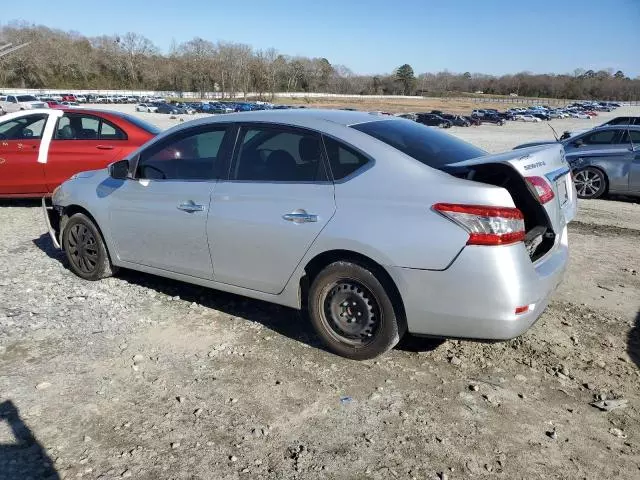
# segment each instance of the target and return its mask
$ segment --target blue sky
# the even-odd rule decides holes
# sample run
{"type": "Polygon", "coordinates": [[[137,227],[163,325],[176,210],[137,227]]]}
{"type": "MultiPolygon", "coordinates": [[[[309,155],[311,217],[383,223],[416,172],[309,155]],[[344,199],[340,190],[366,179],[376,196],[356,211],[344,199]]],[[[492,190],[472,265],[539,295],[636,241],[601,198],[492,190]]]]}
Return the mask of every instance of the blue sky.
{"type": "Polygon", "coordinates": [[[386,73],[404,63],[409,63],[417,73],[429,71],[477,72],[499,74],[522,71],[568,73],[576,68],[593,69],[614,68],[634,77],[640,75],[640,0],[401,0],[240,0],[113,0],[89,3],[64,0],[31,0],[24,2],[12,1],[2,9],[1,25],[15,19],[67,30],[74,30],[89,36],[135,31],[149,38],[163,50],[168,50],[172,40],[179,42],[198,36],[213,41],[220,40],[247,43],[256,48],[274,47],[284,54],[328,58],[332,64],[344,64],[357,73],[386,73]]]}

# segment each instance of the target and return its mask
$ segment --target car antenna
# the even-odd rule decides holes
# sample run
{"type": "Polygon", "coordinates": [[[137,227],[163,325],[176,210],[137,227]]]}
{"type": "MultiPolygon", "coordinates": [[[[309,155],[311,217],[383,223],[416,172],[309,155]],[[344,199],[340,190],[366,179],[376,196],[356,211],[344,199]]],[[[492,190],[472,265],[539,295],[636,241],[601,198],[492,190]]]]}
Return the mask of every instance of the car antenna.
{"type": "Polygon", "coordinates": [[[631,150],[632,152],[635,151],[635,148],[631,134],[630,128],[631,122],[631,117],[628,118],[627,131],[627,135],[628,135],[631,146],[631,150]]]}
{"type": "Polygon", "coordinates": [[[557,141],[558,143],[559,139],[555,130],[547,121],[547,124],[551,129],[554,135],[556,141],[557,141]]]}

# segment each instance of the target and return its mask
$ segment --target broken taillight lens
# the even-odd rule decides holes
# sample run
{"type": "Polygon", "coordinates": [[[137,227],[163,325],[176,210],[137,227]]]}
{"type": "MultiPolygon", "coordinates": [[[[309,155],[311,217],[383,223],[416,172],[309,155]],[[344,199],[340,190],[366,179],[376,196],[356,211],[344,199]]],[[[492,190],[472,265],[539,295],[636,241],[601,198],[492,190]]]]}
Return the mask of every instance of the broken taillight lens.
{"type": "Polygon", "coordinates": [[[440,203],[433,205],[433,209],[463,228],[469,233],[468,245],[502,245],[515,243],[523,241],[525,237],[525,229],[524,218],[520,210],[515,208],[457,204],[440,203]]]}

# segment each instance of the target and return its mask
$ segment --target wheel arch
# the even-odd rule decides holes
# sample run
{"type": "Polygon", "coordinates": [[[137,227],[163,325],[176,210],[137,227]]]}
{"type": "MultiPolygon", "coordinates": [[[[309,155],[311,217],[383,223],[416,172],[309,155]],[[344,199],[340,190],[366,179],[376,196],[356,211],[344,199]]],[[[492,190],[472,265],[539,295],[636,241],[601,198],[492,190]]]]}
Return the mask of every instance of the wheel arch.
{"type": "Polygon", "coordinates": [[[94,224],[98,230],[106,249],[110,261],[113,262],[112,253],[111,255],[110,249],[99,223],[93,215],[83,206],[76,204],[70,204],[70,205],[63,207],[60,217],[60,231],[57,233],[60,241],[60,245],[62,245],[62,241],[64,229],[69,218],[77,213],[81,213],[87,216],[94,224]]]}
{"type": "Polygon", "coordinates": [[[337,249],[321,252],[307,262],[304,268],[304,275],[301,276],[299,286],[300,304],[303,309],[307,306],[308,291],[313,280],[324,268],[332,263],[339,261],[347,261],[357,264],[370,270],[383,285],[388,292],[394,306],[397,310],[396,315],[399,321],[406,322],[406,317],[404,304],[399,289],[391,276],[382,265],[366,255],[351,250],[337,249]]]}

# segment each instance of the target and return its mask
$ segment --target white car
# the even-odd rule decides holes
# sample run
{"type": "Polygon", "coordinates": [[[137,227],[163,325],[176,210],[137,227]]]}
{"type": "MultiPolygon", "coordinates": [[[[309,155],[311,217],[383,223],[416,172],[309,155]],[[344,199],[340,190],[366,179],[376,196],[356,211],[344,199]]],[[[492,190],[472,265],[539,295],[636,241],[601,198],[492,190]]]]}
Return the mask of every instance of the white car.
{"type": "Polygon", "coordinates": [[[136,111],[139,112],[144,112],[153,113],[157,112],[158,108],[157,106],[150,103],[141,103],[136,106],[136,111]]]}
{"type": "Polygon", "coordinates": [[[86,103],[87,101],[87,100],[86,96],[80,95],[76,95],[76,98],[77,102],[82,103],[86,103]]]}
{"type": "Polygon", "coordinates": [[[542,120],[532,115],[526,115],[520,114],[514,116],[514,119],[519,121],[530,122],[539,122],[542,120]]]}
{"type": "Polygon", "coordinates": [[[108,98],[104,96],[100,96],[96,97],[94,102],[97,103],[110,103],[108,100],[108,98]]]}
{"type": "Polygon", "coordinates": [[[591,119],[592,117],[593,116],[580,112],[570,112],[570,116],[573,118],[587,119],[591,119]]]}
{"type": "Polygon", "coordinates": [[[35,96],[29,95],[8,95],[4,97],[0,97],[0,112],[8,113],[39,108],[48,108],[48,106],[45,102],[38,100],[35,96]]]}

